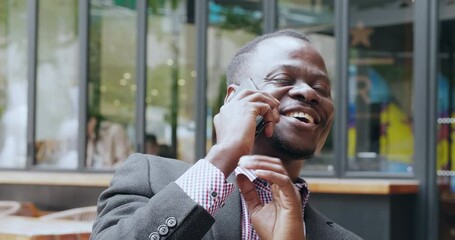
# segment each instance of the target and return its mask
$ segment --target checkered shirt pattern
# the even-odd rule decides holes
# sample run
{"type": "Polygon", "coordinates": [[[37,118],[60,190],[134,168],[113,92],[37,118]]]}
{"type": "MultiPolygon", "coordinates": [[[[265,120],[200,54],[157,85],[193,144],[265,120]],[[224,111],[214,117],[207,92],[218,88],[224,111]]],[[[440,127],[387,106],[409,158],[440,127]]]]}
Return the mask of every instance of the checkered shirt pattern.
{"type": "MultiPolygon", "coordinates": [[[[249,180],[253,182],[260,198],[263,204],[266,204],[272,201],[272,196],[271,187],[269,183],[263,179],[257,178],[253,171],[238,167],[234,170],[236,175],[242,174],[246,176],[249,180]]],[[[260,239],[252,225],[249,215],[247,206],[243,196],[241,196],[242,210],[242,239],[247,240],[260,240],[260,239]]],[[[304,179],[300,178],[294,184],[297,188],[301,194],[302,206],[302,218],[303,216],[305,207],[309,197],[309,192],[308,185],[304,179]]]]}
{"type": "Polygon", "coordinates": [[[213,217],[217,210],[224,206],[224,202],[230,194],[234,191],[235,187],[234,184],[226,182],[224,175],[219,169],[204,159],[201,159],[193,166],[175,181],[177,185],[179,185],[186,194],[205,209],[206,209],[213,217]]]}
{"type": "MultiPolygon", "coordinates": [[[[216,212],[219,209],[223,206],[226,199],[235,189],[234,184],[226,182],[224,175],[221,171],[206,160],[202,159],[175,181],[183,190],[190,197],[205,209],[213,216],[216,212]]],[[[243,174],[249,178],[249,180],[253,182],[258,192],[260,198],[263,204],[266,204],[272,201],[272,195],[270,185],[267,181],[256,177],[253,171],[238,167],[234,170],[236,175],[243,174]]],[[[259,240],[259,237],[252,226],[247,207],[244,199],[242,195],[241,199],[242,207],[241,219],[242,217],[242,239],[247,240],[259,240]]],[[[309,194],[308,185],[301,177],[295,185],[300,191],[302,198],[302,217],[305,206],[308,201],[309,194]]]]}

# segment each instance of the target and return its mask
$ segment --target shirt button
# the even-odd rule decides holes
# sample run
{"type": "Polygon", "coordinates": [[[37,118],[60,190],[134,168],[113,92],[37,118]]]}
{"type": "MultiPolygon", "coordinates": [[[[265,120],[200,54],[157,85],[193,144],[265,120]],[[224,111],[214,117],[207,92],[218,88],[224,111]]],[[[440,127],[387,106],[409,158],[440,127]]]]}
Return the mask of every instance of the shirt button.
{"type": "Polygon", "coordinates": [[[149,236],[150,239],[153,240],[159,240],[160,238],[159,234],[156,232],[152,232],[149,236]]]}
{"type": "Polygon", "coordinates": [[[166,224],[168,227],[172,227],[171,228],[176,226],[177,222],[175,218],[174,217],[170,217],[166,219],[166,224]]]}
{"type": "Polygon", "coordinates": [[[212,198],[216,198],[218,195],[219,194],[215,191],[213,191],[212,193],[211,191],[211,196],[212,198]]]}
{"type": "Polygon", "coordinates": [[[158,227],[158,231],[161,236],[164,236],[168,234],[169,230],[167,226],[165,225],[161,225],[158,227]]]}

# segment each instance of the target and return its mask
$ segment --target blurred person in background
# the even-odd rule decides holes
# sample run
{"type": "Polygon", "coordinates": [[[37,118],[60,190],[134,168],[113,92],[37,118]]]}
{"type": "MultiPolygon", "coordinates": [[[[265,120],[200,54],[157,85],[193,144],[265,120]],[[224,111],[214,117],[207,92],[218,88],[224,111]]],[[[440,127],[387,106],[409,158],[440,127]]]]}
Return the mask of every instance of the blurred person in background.
{"type": "Polygon", "coordinates": [[[175,160],[140,154],[133,154],[115,174],[110,187],[101,194],[98,204],[98,215],[93,227],[92,239],[305,239],[336,239],[355,240],[361,238],[326,218],[308,204],[309,192],[307,183],[299,175],[305,159],[309,159],[322,148],[330,130],[334,113],[330,83],[324,61],[317,51],[302,34],[291,30],[283,30],[259,37],[242,47],[232,60],[227,72],[228,89],[224,104],[214,119],[217,141],[204,158],[192,166],[175,160]],[[262,116],[265,122],[265,129],[255,137],[257,116],[262,116]],[[245,81],[252,81],[258,90],[239,87],[245,81]]]}
{"type": "Polygon", "coordinates": [[[95,168],[115,168],[121,165],[132,152],[130,143],[124,127],[120,124],[109,121],[103,120],[103,118],[99,116],[94,115],[89,117],[87,124],[87,153],[86,162],[87,166],[95,168]]]}

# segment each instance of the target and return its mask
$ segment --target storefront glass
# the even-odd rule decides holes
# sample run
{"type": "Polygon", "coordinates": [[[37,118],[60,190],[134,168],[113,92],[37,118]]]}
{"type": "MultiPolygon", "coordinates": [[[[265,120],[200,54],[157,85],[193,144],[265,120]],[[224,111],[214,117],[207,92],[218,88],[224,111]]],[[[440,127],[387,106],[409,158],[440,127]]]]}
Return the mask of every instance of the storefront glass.
{"type": "Polygon", "coordinates": [[[136,1],[132,0],[116,1],[90,0],[90,6],[88,86],[87,146],[86,159],[87,168],[98,169],[110,169],[118,167],[130,154],[135,148],[135,99],[137,87],[135,78],[136,58],[136,44],[137,24],[136,1]]]}
{"type": "Polygon", "coordinates": [[[27,0],[4,0],[0,2],[0,167],[11,168],[21,168],[25,167],[27,154],[26,147],[27,141],[26,137],[27,123],[27,90],[28,86],[26,66],[27,66],[27,43],[27,0]]]}
{"type": "Polygon", "coordinates": [[[194,1],[166,1],[148,0],[147,63],[146,116],[146,153],[165,157],[176,158],[190,163],[194,163],[195,137],[195,114],[196,110],[194,93],[196,81],[195,62],[196,31],[194,21],[194,1]]]}
{"type": "Polygon", "coordinates": [[[413,33],[414,1],[397,1],[393,0],[381,1],[374,1],[352,0],[349,4],[349,25],[350,31],[349,46],[349,69],[348,146],[348,170],[355,171],[377,171],[385,173],[413,173],[413,155],[414,151],[413,138],[412,100],[413,78],[413,33]]]}
{"type": "Polygon", "coordinates": [[[436,165],[439,195],[439,238],[444,240],[455,239],[455,46],[455,2],[451,1],[439,0],[439,20],[438,65],[438,72],[437,76],[438,82],[438,100],[437,109],[438,117],[437,121],[438,125],[437,146],[436,145],[437,155],[436,165]]]}
{"type": "MultiPolygon", "coordinates": [[[[336,69],[336,53],[335,44],[336,39],[334,35],[334,0],[323,1],[303,0],[278,0],[278,7],[279,11],[278,20],[278,29],[293,29],[301,32],[305,34],[315,48],[320,52],[324,59],[332,86],[332,98],[336,100],[335,92],[335,88],[337,84],[336,69]]],[[[334,171],[333,140],[333,133],[331,133],[328,138],[324,147],[321,152],[316,154],[312,159],[308,159],[305,163],[305,171],[334,171]]]]}
{"type": "Polygon", "coordinates": [[[258,0],[256,1],[238,1],[216,0],[209,0],[209,19],[207,55],[208,55],[207,65],[208,77],[207,97],[208,101],[207,118],[207,150],[216,142],[216,135],[213,126],[213,118],[218,112],[224,101],[227,87],[226,80],[226,71],[229,64],[234,55],[243,45],[262,33],[263,29],[262,16],[262,2],[258,0]]]}
{"type": "Polygon", "coordinates": [[[35,164],[41,168],[53,168],[76,169],[78,162],[77,142],[78,122],[78,99],[79,83],[78,64],[79,60],[78,27],[78,0],[43,0],[38,2],[38,34],[37,57],[36,96],[36,115],[35,164]]]}

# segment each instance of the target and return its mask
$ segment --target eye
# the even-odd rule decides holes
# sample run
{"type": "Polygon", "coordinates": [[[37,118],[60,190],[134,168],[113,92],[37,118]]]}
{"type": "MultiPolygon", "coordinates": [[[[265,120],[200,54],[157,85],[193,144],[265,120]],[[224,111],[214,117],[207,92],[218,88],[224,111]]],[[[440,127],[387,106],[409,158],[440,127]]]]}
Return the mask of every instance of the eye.
{"type": "Polygon", "coordinates": [[[323,96],[329,96],[330,94],[330,88],[327,86],[323,84],[317,84],[312,87],[315,91],[316,91],[323,96]]]}
{"type": "Polygon", "coordinates": [[[272,83],[282,85],[289,85],[293,84],[295,80],[289,75],[287,74],[283,74],[281,73],[265,79],[266,80],[272,83]]]}

